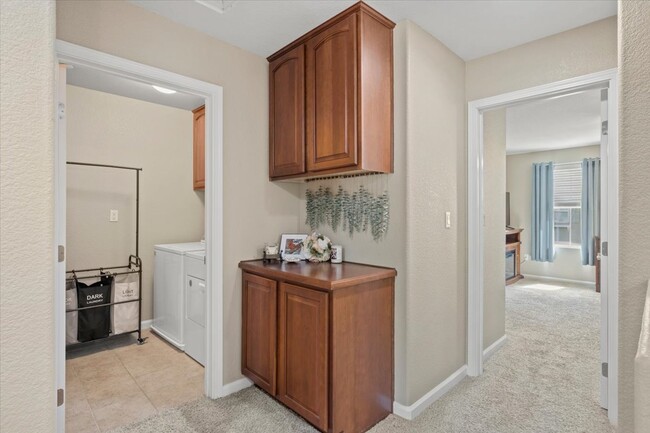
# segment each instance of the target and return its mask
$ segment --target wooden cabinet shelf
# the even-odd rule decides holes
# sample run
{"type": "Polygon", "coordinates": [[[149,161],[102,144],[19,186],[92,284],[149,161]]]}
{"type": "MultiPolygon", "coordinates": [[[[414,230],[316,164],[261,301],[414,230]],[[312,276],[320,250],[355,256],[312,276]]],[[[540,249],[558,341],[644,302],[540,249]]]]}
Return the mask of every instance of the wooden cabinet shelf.
{"type": "Polygon", "coordinates": [[[341,13],[269,57],[269,101],[270,129],[269,175],[272,180],[290,179],[347,173],[376,172],[393,173],[393,47],[392,30],[395,24],[364,3],[357,3],[341,13]]]}
{"type": "Polygon", "coordinates": [[[362,433],[392,412],[394,379],[393,348],[394,324],[394,269],[351,263],[334,264],[328,263],[315,264],[304,262],[296,264],[278,263],[264,264],[261,260],[240,262],[239,267],[243,270],[242,323],[242,373],[264,390],[323,432],[362,433]]]}

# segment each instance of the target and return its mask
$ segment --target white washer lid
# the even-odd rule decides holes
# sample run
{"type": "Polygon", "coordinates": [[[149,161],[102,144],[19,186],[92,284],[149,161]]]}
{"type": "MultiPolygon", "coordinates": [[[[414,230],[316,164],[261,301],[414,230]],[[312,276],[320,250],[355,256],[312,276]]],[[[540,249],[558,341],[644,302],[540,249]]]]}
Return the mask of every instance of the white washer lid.
{"type": "Polygon", "coordinates": [[[186,243],[166,244],[155,245],[154,249],[165,251],[178,254],[183,254],[187,252],[192,251],[205,250],[205,244],[200,242],[190,242],[186,243]]]}
{"type": "Polygon", "coordinates": [[[184,255],[187,257],[197,259],[201,261],[203,261],[206,255],[205,249],[200,251],[194,251],[188,252],[184,255]]]}

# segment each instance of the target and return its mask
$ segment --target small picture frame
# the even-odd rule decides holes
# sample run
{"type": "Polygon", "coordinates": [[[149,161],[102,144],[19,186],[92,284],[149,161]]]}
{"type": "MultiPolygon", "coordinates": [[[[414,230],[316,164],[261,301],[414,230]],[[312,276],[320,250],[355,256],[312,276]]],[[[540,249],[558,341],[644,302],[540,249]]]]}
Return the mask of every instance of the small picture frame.
{"type": "Polygon", "coordinates": [[[281,234],[280,250],[280,254],[283,260],[295,261],[296,260],[303,260],[304,258],[302,251],[303,244],[308,235],[306,234],[281,234]]]}

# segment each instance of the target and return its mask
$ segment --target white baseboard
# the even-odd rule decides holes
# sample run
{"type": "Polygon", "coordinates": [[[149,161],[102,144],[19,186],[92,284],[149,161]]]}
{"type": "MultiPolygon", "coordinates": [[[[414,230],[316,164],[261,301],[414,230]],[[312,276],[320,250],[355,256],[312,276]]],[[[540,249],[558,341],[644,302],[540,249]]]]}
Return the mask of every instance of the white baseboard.
{"type": "Polygon", "coordinates": [[[531,274],[523,274],[524,278],[536,279],[555,282],[562,282],[574,284],[584,285],[592,287],[595,287],[595,282],[586,281],[582,280],[574,280],[563,278],[552,277],[535,275],[531,274]]]}
{"type": "Polygon", "coordinates": [[[409,420],[413,420],[423,412],[429,406],[444,395],[458,384],[467,375],[467,366],[463,364],[463,366],[426,394],[410,406],[405,406],[394,401],[393,408],[393,413],[396,415],[409,420]]]}
{"type": "Polygon", "coordinates": [[[158,329],[151,324],[150,323],[149,327],[157,336],[163,339],[173,346],[182,351],[184,351],[184,344],[181,344],[169,337],[163,332],[158,329]]]}
{"type": "Polygon", "coordinates": [[[147,320],[141,321],[141,329],[143,330],[150,329],[152,324],[152,319],[147,320]]]}
{"type": "Polygon", "coordinates": [[[244,389],[253,385],[253,382],[244,377],[224,385],[222,391],[222,397],[232,394],[244,389]]]}
{"type": "Polygon", "coordinates": [[[496,341],[483,351],[483,359],[484,363],[486,361],[500,349],[506,342],[506,335],[504,335],[496,341]]]}

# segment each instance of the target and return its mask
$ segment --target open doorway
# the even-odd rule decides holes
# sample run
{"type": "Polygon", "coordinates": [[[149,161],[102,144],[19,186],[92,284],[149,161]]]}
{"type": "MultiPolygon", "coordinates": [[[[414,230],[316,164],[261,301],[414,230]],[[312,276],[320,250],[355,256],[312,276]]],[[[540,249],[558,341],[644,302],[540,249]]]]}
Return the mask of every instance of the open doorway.
{"type": "MultiPolygon", "coordinates": [[[[57,40],[59,66],[56,184],[56,244],[59,250],[56,280],[57,377],[59,401],[57,413],[58,431],[75,431],[75,414],[90,413],[96,431],[103,431],[204,394],[213,398],[224,394],[222,371],[222,282],[220,278],[222,265],[222,88],[57,40]],[[204,153],[196,164],[196,136],[204,140],[204,153]],[[177,256],[171,265],[157,258],[159,250],[177,256]],[[105,301],[92,308],[78,303],[81,298],[105,301]],[[175,292],[159,288],[174,279],[175,292]],[[66,305],[66,294],[75,292],[77,300],[66,305]],[[116,300],[115,293],[126,294],[128,300],[116,300]],[[176,334],[169,332],[169,320],[174,321],[176,334]],[[191,241],[194,248],[176,248],[191,241]],[[149,329],[152,325],[160,328],[155,334],[149,329]],[[167,382],[167,392],[160,387],[167,382]]],[[[80,422],[81,431],[93,425],[80,422]]]]}
{"type": "Polygon", "coordinates": [[[561,377],[571,374],[586,406],[602,416],[600,407],[608,409],[609,422],[616,423],[616,292],[617,198],[616,85],[615,70],[599,73],[469,103],[469,212],[468,371],[470,375],[482,375],[485,361],[502,347],[517,346],[519,361],[509,360],[512,372],[536,356],[538,364],[528,366],[527,386],[548,386],[548,410],[565,385],[572,382],[561,377]],[[598,253],[599,241],[607,241],[608,257],[598,253]],[[596,292],[596,280],[600,283],[601,295],[596,292]],[[547,351],[544,342],[554,345],[547,351]]]}
{"type": "Polygon", "coordinates": [[[93,431],[93,423],[103,432],[203,396],[204,387],[206,294],[205,275],[204,138],[203,119],[205,99],[81,66],[75,66],[67,70],[66,101],[67,158],[66,187],[66,242],[67,258],[66,295],[66,345],[67,432],[93,431]]]}
{"type": "Polygon", "coordinates": [[[483,116],[485,196],[484,347],[497,356],[486,364],[488,373],[493,375],[501,363],[511,365],[512,391],[530,397],[516,399],[522,408],[530,402],[544,400],[544,410],[561,417],[570,415],[607,425],[606,413],[600,407],[600,293],[596,284],[599,259],[597,252],[600,236],[600,184],[601,98],[606,96],[606,91],[589,89],[573,93],[531,101],[485,112],[483,116]],[[505,341],[506,345],[497,353],[493,347],[505,341]]]}

